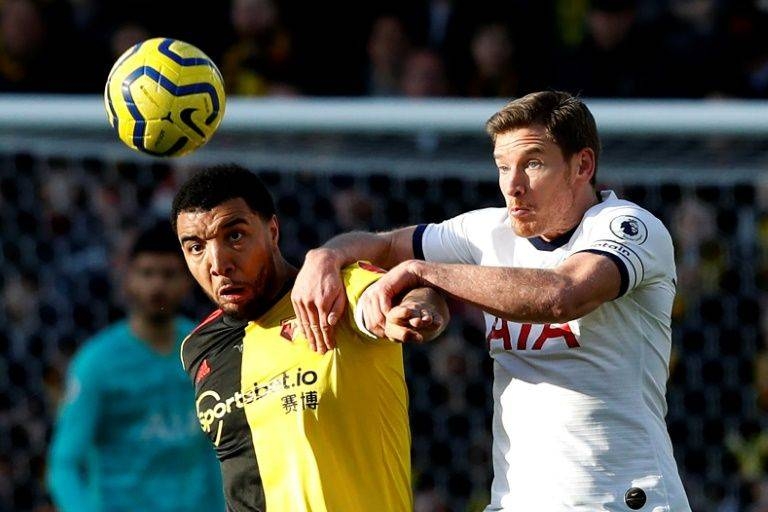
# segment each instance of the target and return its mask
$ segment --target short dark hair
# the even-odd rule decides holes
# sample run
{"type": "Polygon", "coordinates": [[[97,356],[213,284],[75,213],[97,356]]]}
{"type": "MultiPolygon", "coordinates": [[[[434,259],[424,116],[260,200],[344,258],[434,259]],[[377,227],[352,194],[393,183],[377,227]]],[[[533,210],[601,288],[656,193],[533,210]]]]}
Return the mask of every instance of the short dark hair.
{"type": "Polygon", "coordinates": [[[148,253],[173,254],[180,257],[182,254],[180,250],[179,243],[170,222],[166,220],[158,220],[147,227],[138,232],[129,249],[128,257],[131,261],[141,254],[148,253]]]}
{"type": "Polygon", "coordinates": [[[552,141],[560,147],[564,157],[568,158],[585,148],[591,148],[595,155],[595,172],[591,181],[594,185],[600,150],[600,143],[596,123],[592,114],[580,98],[569,93],[560,91],[540,91],[512,100],[486,122],[486,130],[494,143],[499,135],[515,129],[536,125],[543,126],[552,141]]]}
{"type": "Polygon", "coordinates": [[[242,198],[253,212],[268,220],[276,213],[273,198],[263,181],[254,173],[237,164],[225,164],[202,169],[191,176],[180,188],[173,201],[171,213],[171,224],[175,232],[178,214],[187,211],[208,211],[228,200],[242,198]]]}

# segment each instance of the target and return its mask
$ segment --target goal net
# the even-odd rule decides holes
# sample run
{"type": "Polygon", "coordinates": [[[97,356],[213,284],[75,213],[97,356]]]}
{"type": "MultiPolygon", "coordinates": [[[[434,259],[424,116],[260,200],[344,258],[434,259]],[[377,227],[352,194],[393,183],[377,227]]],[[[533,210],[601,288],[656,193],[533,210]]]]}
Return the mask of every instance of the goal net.
{"type": "MultiPolygon", "coordinates": [[[[222,126],[209,144],[192,155],[176,160],[154,159],[124,148],[107,124],[100,97],[2,96],[0,100],[0,285],[2,292],[0,347],[0,394],[9,413],[0,416],[0,460],[10,475],[0,495],[15,510],[30,510],[46,500],[43,480],[46,446],[68,359],[83,340],[121,314],[121,301],[114,284],[126,235],[152,217],[166,216],[176,187],[192,169],[214,163],[237,162],[259,173],[274,193],[281,220],[281,245],[288,259],[299,265],[305,252],[337,233],[353,229],[384,229],[421,222],[438,221],[471,209],[502,204],[484,122],[504,101],[440,100],[415,102],[391,100],[230,99],[222,126]]],[[[673,362],[668,391],[668,421],[678,461],[695,509],[707,509],[741,488],[740,467],[768,406],[768,387],[755,369],[762,357],[762,313],[767,267],[768,223],[765,218],[768,106],[754,102],[589,101],[604,142],[597,181],[649,209],[669,226],[676,243],[679,287],[674,316],[673,362]]],[[[483,509],[490,486],[491,365],[478,313],[457,304],[449,331],[431,346],[405,349],[411,399],[413,462],[418,501],[441,500],[455,511],[483,509]]],[[[189,314],[202,316],[211,306],[199,295],[187,305],[189,314]]]]}

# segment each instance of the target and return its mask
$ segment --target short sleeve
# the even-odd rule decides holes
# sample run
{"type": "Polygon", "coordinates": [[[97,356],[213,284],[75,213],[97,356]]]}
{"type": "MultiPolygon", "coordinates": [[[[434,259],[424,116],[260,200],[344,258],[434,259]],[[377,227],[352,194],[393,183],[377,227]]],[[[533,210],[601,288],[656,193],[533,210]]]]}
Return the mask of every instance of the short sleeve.
{"type": "Polygon", "coordinates": [[[436,224],[429,224],[417,227],[414,233],[414,254],[427,261],[447,263],[455,263],[476,264],[480,262],[482,250],[484,243],[482,237],[491,232],[491,228],[498,223],[499,209],[486,209],[468,212],[436,224]]]}
{"type": "Polygon", "coordinates": [[[362,313],[358,307],[359,300],[367,288],[381,277],[386,271],[365,261],[359,261],[354,264],[348,266],[343,269],[341,273],[349,305],[350,322],[357,332],[368,338],[378,338],[365,328],[362,321],[362,313]]]}
{"type": "Polygon", "coordinates": [[[574,252],[591,252],[604,254],[612,259],[617,265],[622,276],[621,296],[644,283],[662,279],[675,279],[675,266],[672,240],[666,227],[653,215],[639,207],[607,208],[585,223],[586,234],[580,241],[580,247],[574,248],[574,252]]]}

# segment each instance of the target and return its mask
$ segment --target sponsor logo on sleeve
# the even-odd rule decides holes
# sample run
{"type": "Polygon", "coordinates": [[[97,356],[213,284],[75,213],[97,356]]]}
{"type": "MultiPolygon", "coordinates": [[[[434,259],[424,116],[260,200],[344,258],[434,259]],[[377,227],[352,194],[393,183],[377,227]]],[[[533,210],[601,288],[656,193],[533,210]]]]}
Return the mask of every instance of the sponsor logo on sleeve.
{"type": "Polygon", "coordinates": [[[648,233],[645,225],[638,217],[627,215],[621,215],[612,219],[610,226],[611,232],[618,238],[640,244],[642,244],[647,238],[648,233]]]}

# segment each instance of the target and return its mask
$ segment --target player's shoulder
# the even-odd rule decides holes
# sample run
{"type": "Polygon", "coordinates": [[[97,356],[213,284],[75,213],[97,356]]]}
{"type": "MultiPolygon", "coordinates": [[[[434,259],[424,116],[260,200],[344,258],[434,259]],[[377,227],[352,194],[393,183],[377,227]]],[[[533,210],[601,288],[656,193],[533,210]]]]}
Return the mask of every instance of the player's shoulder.
{"type": "Polygon", "coordinates": [[[184,333],[185,335],[192,332],[196,327],[199,323],[185,316],[180,316],[176,318],[176,324],[175,324],[177,331],[184,333]]]}
{"type": "MultiPolygon", "coordinates": [[[[224,331],[235,327],[226,325],[224,312],[220,309],[216,309],[195,325],[194,323],[180,345],[179,352],[183,367],[187,369],[191,361],[195,360],[198,356],[208,350],[210,346],[214,345],[221,336],[224,331]]],[[[248,324],[244,320],[243,325],[248,324]]]]}
{"type": "Polygon", "coordinates": [[[387,271],[374,265],[367,261],[357,261],[343,268],[341,272],[342,281],[344,285],[347,295],[350,300],[356,299],[371,284],[380,278],[387,271]]]}
{"type": "Polygon", "coordinates": [[[661,220],[648,210],[634,202],[617,197],[613,191],[602,191],[602,201],[588,210],[585,215],[584,224],[586,228],[597,227],[608,228],[616,237],[631,241],[641,243],[650,236],[656,237],[661,236],[667,238],[669,234],[667,229],[661,220]]]}
{"type": "Polygon", "coordinates": [[[486,224],[491,223],[496,224],[505,222],[508,216],[508,212],[506,208],[502,207],[488,207],[465,212],[453,217],[453,220],[459,220],[463,222],[476,222],[486,224]]]}
{"type": "Polygon", "coordinates": [[[191,327],[189,334],[189,336],[198,335],[209,330],[222,321],[225,313],[220,309],[215,309],[199,322],[195,323],[190,321],[191,327]]]}
{"type": "Polygon", "coordinates": [[[128,321],[124,319],[107,326],[85,340],[75,354],[71,363],[71,367],[78,372],[88,372],[107,367],[115,360],[115,354],[123,352],[126,345],[133,338],[128,321]]]}

